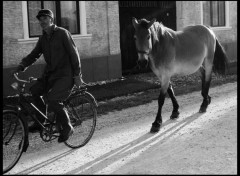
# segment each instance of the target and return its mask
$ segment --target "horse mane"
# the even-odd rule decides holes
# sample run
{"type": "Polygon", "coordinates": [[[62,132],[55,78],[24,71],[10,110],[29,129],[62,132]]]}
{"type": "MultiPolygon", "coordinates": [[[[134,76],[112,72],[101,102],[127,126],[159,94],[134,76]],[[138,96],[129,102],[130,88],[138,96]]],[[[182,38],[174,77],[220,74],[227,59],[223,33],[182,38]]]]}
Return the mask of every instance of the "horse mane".
{"type": "Polygon", "coordinates": [[[161,40],[162,42],[163,40],[164,39],[170,39],[170,40],[174,38],[171,31],[172,31],[172,30],[163,25],[160,21],[160,23],[158,22],[154,22],[152,26],[150,28],[152,35],[154,43],[157,41],[157,42],[161,40]]]}
{"type": "Polygon", "coordinates": [[[148,29],[148,23],[151,22],[145,19],[140,19],[139,21],[139,25],[144,28],[147,29],[148,29]]]}
{"type": "Polygon", "coordinates": [[[159,40],[159,39],[164,37],[165,35],[166,37],[167,29],[161,22],[159,23],[160,22],[155,22],[151,27],[150,29],[151,31],[154,35],[153,34],[154,39],[159,40]]]}
{"type": "MultiPolygon", "coordinates": [[[[153,43],[154,45],[157,42],[162,41],[162,43],[164,39],[170,40],[174,38],[172,35],[173,34],[169,31],[173,31],[172,30],[163,25],[161,22],[155,21],[149,29],[150,29],[152,35],[153,43]]],[[[140,26],[143,28],[148,29],[148,25],[150,21],[149,21],[144,18],[138,21],[140,26]]]]}

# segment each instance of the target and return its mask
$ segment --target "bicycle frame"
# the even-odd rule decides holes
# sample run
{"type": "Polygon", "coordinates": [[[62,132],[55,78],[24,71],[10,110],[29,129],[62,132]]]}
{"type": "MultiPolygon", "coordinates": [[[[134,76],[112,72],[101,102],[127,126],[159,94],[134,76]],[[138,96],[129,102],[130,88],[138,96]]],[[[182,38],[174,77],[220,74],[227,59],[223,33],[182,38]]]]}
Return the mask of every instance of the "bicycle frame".
{"type": "MultiPolygon", "coordinates": [[[[51,141],[57,137],[59,137],[58,130],[58,126],[56,121],[56,116],[54,115],[54,119],[51,118],[48,107],[48,102],[43,100],[45,96],[41,97],[46,106],[46,110],[47,111],[43,112],[33,104],[32,100],[29,100],[29,96],[25,89],[25,84],[30,83],[35,78],[28,78],[28,80],[22,80],[18,78],[16,74],[14,76],[18,82],[14,82],[11,86],[18,91],[17,96],[10,96],[7,98],[16,97],[17,102],[13,104],[4,102],[3,111],[3,117],[10,120],[6,120],[6,128],[3,128],[6,135],[4,137],[10,134],[6,141],[3,140],[6,151],[6,155],[9,154],[8,150],[8,145],[15,135],[18,129],[18,125],[20,124],[19,129],[21,128],[23,132],[19,139],[18,150],[16,148],[16,155],[13,156],[11,162],[7,163],[8,160],[6,160],[6,168],[4,165],[4,173],[5,173],[12,169],[16,165],[19,160],[21,156],[22,152],[26,152],[29,145],[29,138],[28,126],[26,117],[28,116],[34,120],[41,126],[40,135],[41,139],[45,142],[51,141]],[[40,113],[45,120],[43,123],[39,121],[37,117],[34,116],[32,112],[32,107],[36,113],[40,113]]],[[[64,106],[67,110],[69,114],[71,122],[73,127],[77,129],[73,134],[73,136],[63,143],[70,148],[78,148],[82,147],[88,143],[92,136],[94,132],[96,124],[97,114],[96,109],[98,105],[94,97],[89,93],[84,85],[89,85],[83,82],[83,87],[80,88],[76,87],[72,87],[71,93],[67,99],[62,102],[64,106]],[[81,115],[87,112],[86,119],[81,115]],[[83,129],[84,132],[80,131],[78,129],[83,129]],[[84,113],[79,112],[79,108],[84,113]],[[76,109],[75,106],[75,102],[76,104],[76,109]],[[92,121],[89,123],[87,122],[92,121]]]]}
{"type": "MultiPolygon", "coordinates": [[[[24,83],[22,85],[15,85],[18,83],[13,83],[12,86],[15,90],[19,86],[20,88],[19,94],[18,103],[16,111],[19,113],[23,112],[24,113],[28,115],[36,121],[42,128],[44,130],[49,133],[49,135],[53,136],[58,137],[58,135],[54,135],[54,132],[51,133],[51,132],[47,130],[46,126],[43,125],[47,123],[52,124],[54,123],[48,118],[48,106],[46,103],[46,110],[45,114],[38,109],[33,103],[28,101],[26,97],[25,86],[26,83],[30,83],[35,80],[37,80],[36,78],[30,77],[28,81],[26,80],[19,79],[17,75],[15,73],[14,75],[17,81],[24,83]],[[29,111],[25,106],[24,104],[28,104],[29,105],[37,111],[44,117],[45,121],[44,123],[41,123],[36,117],[29,113],[29,111]]],[[[85,94],[85,93],[89,95],[93,101],[95,107],[97,107],[98,106],[96,101],[94,97],[86,91],[88,89],[85,87],[83,87],[79,89],[73,89],[71,93],[68,98],[64,101],[63,102],[64,106],[67,104],[69,99],[77,95],[81,94],[85,94]]],[[[89,84],[83,83],[86,85],[88,85],[89,84]]],[[[41,135],[41,132],[40,133],[41,135]]]]}
{"type": "MultiPolygon", "coordinates": [[[[49,120],[48,115],[48,106],[46,103],[46,110],[45,114],[38,109],[35,105],[26,98],[27,96],[25,90],[25,85],[26,83],[30,83],[34,80],[37,80],[34,78],[29,78],[29,81],[19,79],[16,74],[15,77],[18,81],[24,83],[19,85],[17,84],[19,83],[14,83],[11,85],[14,89],[19,91],[19,95],[17,104],[16,106],[8,105],[4,106],[7,108],[13,109],[19,114],[23,113],[24,114],[29,116],[39,124],[42,128],[42,129],[47,131],[46,126],[45,128],[44,123],[53,123],[53,122],[49,120]],[[43,118],[44,116],[45,122],[43,123],[41,123],[34,115],[30,114],[28,109],[26,108],[26,104],[30,105],[34,110],[39,112],[40,113],[43,118]]],[[[57,134],[56,137],[58,137],[57,134]]],[[[52,135],[54,134],[49,134],[52,135]]]]}
{"type": "Polygon", "coordinates": [[[32,102],[28,101],[24,94],[22,93],[20,93],[18,100],[18,106],[17,110],[21,112],[22,110],[22,112],[26,112],[28,116],[29,115],[32,118],[44,129],[46,129],[43,123],[42,123],[33,115],[29,113],[29,109],[28,111],[24,104],[28,104],[29,105],[41,114],[47,122],[51,123],[51,122],[47,116],[47,111],[48,109],[46,105],[46,114],[45,114],[38,109],[32,102]]]}

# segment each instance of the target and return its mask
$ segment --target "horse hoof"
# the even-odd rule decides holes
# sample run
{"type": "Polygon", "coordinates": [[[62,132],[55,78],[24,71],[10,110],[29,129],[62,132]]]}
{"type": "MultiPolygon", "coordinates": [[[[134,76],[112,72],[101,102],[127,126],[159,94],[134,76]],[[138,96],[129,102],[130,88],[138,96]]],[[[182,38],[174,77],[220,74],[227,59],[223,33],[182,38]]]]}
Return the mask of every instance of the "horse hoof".
{"type": "Polygon", "coordinates": [[[161,126],[161,123],[153,123],[150,131],[151,133],[155,133],[159,131],[161,126]]]}
{"type": "Polygon", "coordinates": [[[199,111],[199,113],[205,113],[207,108],[208,107],[201,107],[199,111]]]}
{"type": "Polygon", "coordinates": [[[160,127],[152,127],[150,131],[150,133],[155,133],[159,131],[160,129],[160,127]]]}
{"type": "Polygon", "coordinates": [[[208,98],[206,101],[204,100],[200,107],[199,113],[205,113],[208,106],[211,102],[211,98],[209,95],[208,98]]]}
{"type": "Polygon", "coordinates": [[[176,119],[178,118],[180,113],[178,112],[180,111],[175,111],[177,112],[172,112],[172,116],[171,114],[170,119],[173,119],[171,120],[176,119]]]}
{"type": "Polygon", "coordinates": [[[212,97],[208,96],[208,106],[211,102],[211,98],[212,97]]]}

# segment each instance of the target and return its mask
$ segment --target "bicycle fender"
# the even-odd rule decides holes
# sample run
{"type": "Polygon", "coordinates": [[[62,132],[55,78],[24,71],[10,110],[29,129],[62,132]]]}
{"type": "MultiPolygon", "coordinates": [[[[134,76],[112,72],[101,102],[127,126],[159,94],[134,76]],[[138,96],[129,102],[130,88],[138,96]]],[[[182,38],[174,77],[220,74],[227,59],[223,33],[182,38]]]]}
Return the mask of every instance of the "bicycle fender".
{"type": "Polygon", "coordinates": [[[29,138],[28,135],[29,137],[28,127],[27,120],[26,122],[25,118],[23,118],[24,115],[25,114],[20,111],[19,112],[19,116],[23,119],[23,122],[26,133],[24,141],[25,141],[24,144],[23,148],[23,152],[26,152],[29,145],[29,138]]]}
{"type": "Polygon", "coordinates": [[[17,107],[13,105],[8,104],[4,104],[3,110],[5,111],[6,110],[15,110],[17,113],[17,107]]]}
{"type": "Polygon", "coordinates": [[[95,107],[98,107],[98,104],[96,100],[93,95],[86,91],[85,94],[85,95],[89,96],[92,101],[93,102],[95,107]]]}

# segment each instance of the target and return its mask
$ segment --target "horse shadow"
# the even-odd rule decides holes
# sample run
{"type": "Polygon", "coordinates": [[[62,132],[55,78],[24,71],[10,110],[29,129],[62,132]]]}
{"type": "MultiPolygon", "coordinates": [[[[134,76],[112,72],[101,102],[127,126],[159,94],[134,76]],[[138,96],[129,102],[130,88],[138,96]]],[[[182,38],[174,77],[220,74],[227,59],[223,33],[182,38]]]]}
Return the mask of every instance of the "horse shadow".
{"type": "MultiPolygon", "coordinates": [[[[172,133],[168,135],[158,142],[163,143],[168,140],[168,139],[179,131],[185,126],[186,126],[191,123],[203,114],[199,113],[195,113],[181,121],[176,123],[176,120],[172,120],[170,119],[164,122],[162,126],[162,128],[167,126],[175,122],[176,124],[162,133],[161,132],[157,133],[151,133],[149,132],[134,140],[126,144],[107,153],[98,158],[83,165],[73,170],[66,173],[64,174],[75,174],[80,172],[82,174],[86,174],[89,172],[94,173],[92,172],[97,172],[101,170],[116,161],[123,159],[132,153],[134,153],[153,143],[159,138],[165,135],[170,132],[172,133]],[[177,127],[179,126],[182,126],[178,128],[177,127]],[[174,130],[176,128],[178,129],[174,130]]],[[[19,174],[29,174],[34,171],[40,169],[45,166],[46,166],[51,163],[68,155],[75,151],[74,149],[70,149],[70,150],[58,155],[39,164],[37,164],[18,173],[19,174]]]]}
{"type": "MultiPolygon", "coordinates": [[[[98,158],[83,165],[77,168],[66,173],[64,174],[87,174],[96,173],[102,170],[117,161],[124,160],[127,156],[131,154],[139,151],[150,145],[152,146],[157,144],[161,144],[165,142],[184,127],[188,125],[194,121],[202,115],[201,113],[194,113],[188,117],[183,120],[176,123],[176,120],[172,120],[170,119],[163,123],[162,127],[165,127],[175,122],[176,124],[162,133],[161,132],[157,133],[151,133],[149,132],[134,140],[126,144],[107,153],[98,158]],[[156,143],[156,142],[159,138],[164,136],[165,134],[166,136],[165,137],[156,143]],[[166,135],[167,133],[171,133],[167,135],[166,135]],[[178,128],[176,127],[181,126],[178,128]]],[[[150,147],[147,149],[149,150],[150,147]]]]}

